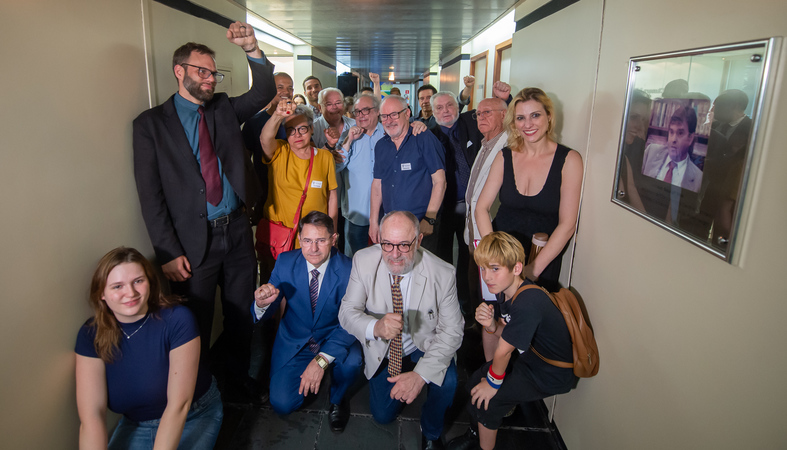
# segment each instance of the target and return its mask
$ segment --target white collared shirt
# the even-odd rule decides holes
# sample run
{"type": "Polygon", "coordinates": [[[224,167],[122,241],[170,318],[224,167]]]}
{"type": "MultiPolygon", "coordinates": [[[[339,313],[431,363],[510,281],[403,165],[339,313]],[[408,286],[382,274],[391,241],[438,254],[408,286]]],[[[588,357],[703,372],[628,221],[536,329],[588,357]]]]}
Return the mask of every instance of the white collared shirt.
{"type": "MultiPolygon", "coordinates": [[[[683,178],[685,174],[689,159],[688,156],[678,163],[673,171],[672,181],[671,184],[677,186],[681,186],[683,178]]],[[[669,170],[669,163],[673,160],[668,156],[665,160],[661,168],[658,173],[657,179],[663,182],[669,170]]]]}
{"type": "MultiPolygon", "coordinates": [[[[402,342],[403,356],[406,356],[414,352],[417,348],[409,331],[408,311],[410,303],[412,279],[412,272],[401,275],[402,279],[400,282],[400,289],[402,293],[403,307],[403,321],[402,342]]],[[[374,334],[374,327],[378,320],[374,320],[367,326],[366,335],[367,340],[380,340],[374,334]]],[[[393,282],[393,275],[389,273],[389,280],[392,285],[393,282]]]]}
{"type": "MultiPolygon", "coordinates": [[[[319,298],[320,289],[325,276],[325,273],[330,260],[330,255],[317,269],[319,273],[318,278],[318,290],[317,294],[319,298]]],[[[258,321],[260,320],[270,305],[260,308],[255,301],[254,305],[255,315],[258,321]]],[[[307,276],[310,284],[312,277],[311,273],[316,267],[306,260],[307,272],[307,276]]],[[[335,358],[323,352],[319,352],[323,357],[327,359],[329,363],[332,363],[335,358]]]]}

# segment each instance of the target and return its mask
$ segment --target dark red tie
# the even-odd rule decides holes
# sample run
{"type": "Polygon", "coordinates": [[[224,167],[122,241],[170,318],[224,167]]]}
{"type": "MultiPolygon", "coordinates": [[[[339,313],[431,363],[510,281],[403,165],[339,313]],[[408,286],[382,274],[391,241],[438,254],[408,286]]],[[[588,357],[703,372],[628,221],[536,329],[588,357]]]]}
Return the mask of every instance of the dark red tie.
{"type": "Polygon", "coordinates": [[[675,162],[671,161],[668,164],[668,171],[665,176],[664,181],[669,184],[671,184],[672,183],[673,173],[677,165],[675,162]]]}
{"type": "Polygon", "coordinates": [[[200,117],[198,129],[201,172],[206,185],[207,201],[212,205],[217,206],[223,197],[221,178],[219,175],[218,162],[208,129],[204,114],[204,110],[201,105],[198,109],[200,117]]]}

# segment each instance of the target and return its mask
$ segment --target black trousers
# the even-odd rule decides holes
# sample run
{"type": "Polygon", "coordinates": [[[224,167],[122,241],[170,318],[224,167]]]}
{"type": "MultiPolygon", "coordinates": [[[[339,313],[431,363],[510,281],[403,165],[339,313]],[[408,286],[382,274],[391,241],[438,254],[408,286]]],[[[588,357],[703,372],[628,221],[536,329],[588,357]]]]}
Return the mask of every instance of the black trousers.
{"type": "Polygon", "coordinates": [[[183,282],[171,282],[172,292],[186,298],[186,305],[195,313],[201,336],[201,353],[203,361],[207,361],[208,351],[210,347],[215,305],[216,287],[220,287],[222,308],[224,316],[221,353],[212,355],[225,363],[228,379],[232,382],[240,382],[246,380],[248,376],[251,338],[253,322],[251,316],[251,304],[254,298],[257,268],[251,228],[246,213],[225,225],[209,229],[207,253],[203,261],[197,265],[195,261],[189,261],[192,265],[192,277],[183,282]]]}

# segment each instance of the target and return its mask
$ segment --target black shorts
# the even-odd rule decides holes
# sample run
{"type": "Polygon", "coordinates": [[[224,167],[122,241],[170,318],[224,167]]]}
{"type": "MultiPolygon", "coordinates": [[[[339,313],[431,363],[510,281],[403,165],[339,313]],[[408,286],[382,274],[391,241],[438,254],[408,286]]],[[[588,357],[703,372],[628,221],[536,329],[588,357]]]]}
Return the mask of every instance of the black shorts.
{"type": "MultiPolygon", "coordinates": [[[[524,363],[525,359],[515,351],[507,368],[504,380],[496,395],[491,398],[488,404],[488,409],[478,408],[471,403],[468,407],[471,417],[488,429],[497,430],[500,426],[504,417],[515,405],[525,402],[539,400],[554,395],[540,390],[530,375],[530,368],[524,363]]],[[[468,392],[481,382],[487,383],[486,378],[491,362],[488,362],[480,368],[469,378],[467,386],[468,392]]]]}

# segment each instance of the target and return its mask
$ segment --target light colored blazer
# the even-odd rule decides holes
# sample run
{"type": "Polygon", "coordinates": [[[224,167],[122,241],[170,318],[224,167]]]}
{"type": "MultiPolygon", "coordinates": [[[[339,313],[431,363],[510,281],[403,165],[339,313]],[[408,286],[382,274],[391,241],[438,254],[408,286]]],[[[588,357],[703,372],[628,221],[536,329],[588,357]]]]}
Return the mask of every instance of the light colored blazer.
{"type": "MultiPolygon", "coordinates": [[[[653,178],[657,178],[659,171],[668,157],[670,151],[666,146],[658,144],[650,144],[645,150],[643,158],[642,174],[653,178]]],[[[703,173],[689,158],[688,162],[680,187],[696,192],[700,190],[703,173]]]]}
{"type": "MultiPolygon", "coordinates": [[[[466,224],[464,232],[464,242],[473,248],[473,244],[470,240],[470,226],[472,226],[474,239],[480,239],[480,232],[475,221],[474,216],[476,205],[490,172],[491,166],[496,156],[507,144],[508,133],[504,130],[495,145],[491,150],[485,160],[481,161],[480,154],[482,150],[480,150],[471,170],[471,174],[477,165],[481,165],[473,192],[469,193],[469,185],[466,194],[467,209],[466,207],[466,224]]],[[[490,217],[494,219],[500,200],[496,200],[490,209],[490,217]]]]}
{"type": "MultiPolygon", "coordinates": [[[[407,328],[417,348],[424,352],[424,357],[420,358],[414,370],[429,382],[442,385],[446,371],[462,342],[464,322],[458,301],[455,282],[455,268],[428,251],[419,248],[415,256],[415,263],[412,274],[409,309],[405,311],[407,328]]],[[[370,379],[374,375],[387,354],[389,341],[380,339],[366,340],[366,330],[371,322],[393,312],[393,307],[389,272],[382,258],[382,250],[379,244],[355,253],[350,279],[339,313],[339,320],[342,327],[360,341],[364,352],[366,377],[370,379]]]]}

